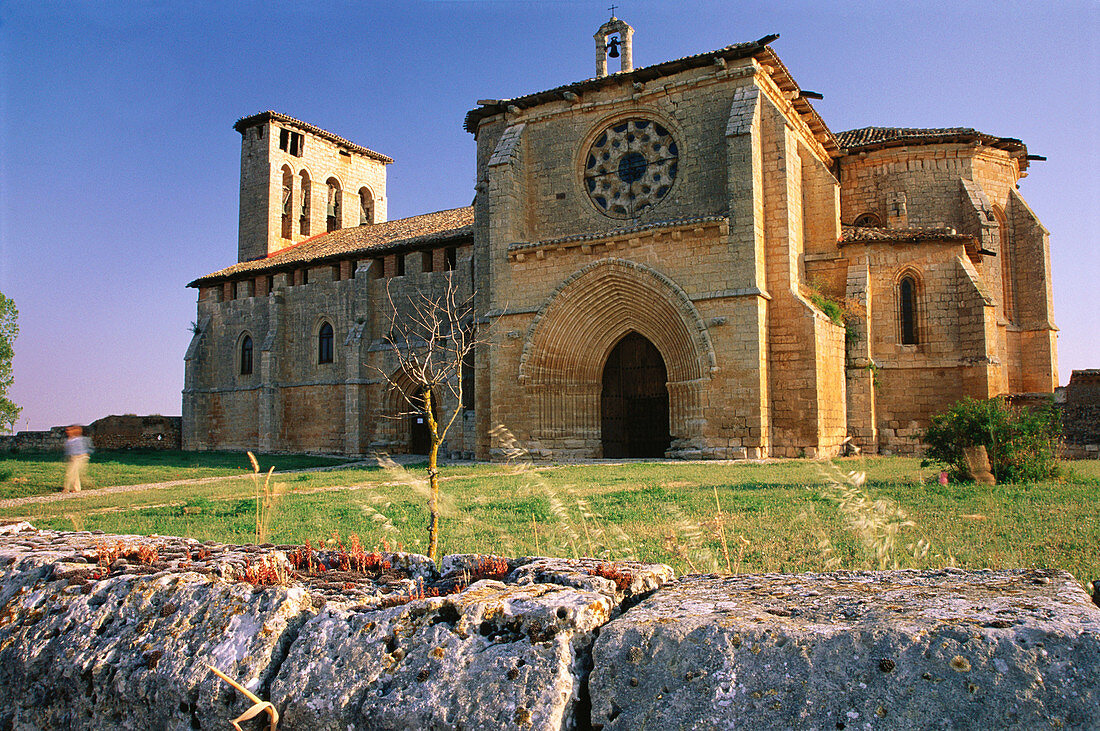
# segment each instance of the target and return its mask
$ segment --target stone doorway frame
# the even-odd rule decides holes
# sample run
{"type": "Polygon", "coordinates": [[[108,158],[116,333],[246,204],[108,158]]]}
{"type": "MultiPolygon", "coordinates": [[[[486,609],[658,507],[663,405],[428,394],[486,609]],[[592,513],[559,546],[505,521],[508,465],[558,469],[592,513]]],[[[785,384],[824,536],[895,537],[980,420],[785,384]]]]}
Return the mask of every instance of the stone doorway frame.
{"type": "Polygon", "coordinates": [[[585,266],[563,281],[542,305],[529,327],[519,365],[519,381],[526,389],[536,413],[535,437],[541,445],[564,456],[597,457],[601,452],[601,395],[603,368],[612,349],[631,330],[648,339],[662,355],[668,375],[672,451],[702,445],[704,424],[701,395],[716,367],[716,356],[705,323],[683,289],[665,275],[641,263],[619,258],[606,258],[585,266]]]}

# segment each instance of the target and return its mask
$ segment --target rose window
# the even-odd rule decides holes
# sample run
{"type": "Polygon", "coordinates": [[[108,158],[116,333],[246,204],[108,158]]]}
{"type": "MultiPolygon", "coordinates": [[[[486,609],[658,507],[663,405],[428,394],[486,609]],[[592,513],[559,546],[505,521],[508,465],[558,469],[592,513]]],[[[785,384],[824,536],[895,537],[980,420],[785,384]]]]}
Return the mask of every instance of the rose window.
{"type": "Polygon", "coordinates": [[[583,178],[588,195],[599,210],[612,218],[635,219],[666,196],[675,180],[678,164],[678,146],[671,134],[665,127],[651,120],[629,119],[613,124],[598,135],[587,154],[583,178]]]}

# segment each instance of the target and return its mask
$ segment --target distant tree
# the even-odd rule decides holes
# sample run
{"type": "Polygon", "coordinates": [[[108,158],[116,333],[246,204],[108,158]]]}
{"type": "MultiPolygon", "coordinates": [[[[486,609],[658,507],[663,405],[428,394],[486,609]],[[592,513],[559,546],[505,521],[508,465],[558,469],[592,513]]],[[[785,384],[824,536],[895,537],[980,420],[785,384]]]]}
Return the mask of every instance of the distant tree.
{"type": "Polygon", "coordinates": [[[14,352],[14,342],[19,333],[18,322],[18,311],[13,300],[0,293],[0,433],[11,433],[22,409],[8,398],[8,390],[13,385],[12,363],[14,352]]]}
{"type": "Polygon", "coordinates": [[[440,524],[438,452],[449,430],[463,410],[463,391],[462,366],[480,343],[473,324],[473,298],[459,299],[454,272],[449,272],[441,292],[421,291],[399,295],[400,306],[387,286],[390,309],[390,327],[384,338],[397,363],[396,372],[381,372],[393,389],[397,390],[411,409],[404,414],[425,418],[429,429],[430,441],[428,458],[429,506],[430,516],[428,558],[437,560],[440,524]],[[412,383],[412,388],[402,387],[398,380],[412,383]],[[445,405],[442,398],[445,394],[450,396],[450,403],[445,405]]]}

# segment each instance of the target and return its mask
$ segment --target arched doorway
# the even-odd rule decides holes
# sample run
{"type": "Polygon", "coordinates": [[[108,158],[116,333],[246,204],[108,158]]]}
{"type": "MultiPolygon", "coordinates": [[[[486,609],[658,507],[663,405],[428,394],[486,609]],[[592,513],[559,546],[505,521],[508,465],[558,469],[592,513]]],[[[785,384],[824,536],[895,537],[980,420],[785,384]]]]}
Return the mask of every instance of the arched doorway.
{"type": "Polygon", "coordinates": [[[603,370],[601,398],[601,439],[604,458],[633,457],[663,457],[671,442],[669,423],[669,398],[666,366],[658,349],[646,338],[635,332],[630,332],[618,342],[609,355],[603,370]]]}

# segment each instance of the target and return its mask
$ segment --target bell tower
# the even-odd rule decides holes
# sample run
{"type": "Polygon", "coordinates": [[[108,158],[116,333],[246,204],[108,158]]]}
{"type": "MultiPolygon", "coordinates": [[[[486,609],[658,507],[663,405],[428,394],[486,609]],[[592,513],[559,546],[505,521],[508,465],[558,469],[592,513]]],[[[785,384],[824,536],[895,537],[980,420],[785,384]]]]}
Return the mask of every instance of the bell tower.
{"type": "Polygon", "coordinates": [[[594,36],[596,47],[597,68],[596,77],[600,78],[608,75],[607,58],[620,58],[620,73],[625,73],[633,70],[632,56],[632,37],[634,30],[630,25],[612,15],[610,19],[601,26],[594,36]]]}
{"type": "Polygon", "coordinates": [[[238,261],[246,261],[265,257],[313,236],[336,230],[386,221],[386,167],[393,159],[307,123],[273,111],[267,111],[238,120],[234,127],[242,136],[238,261]]]}

